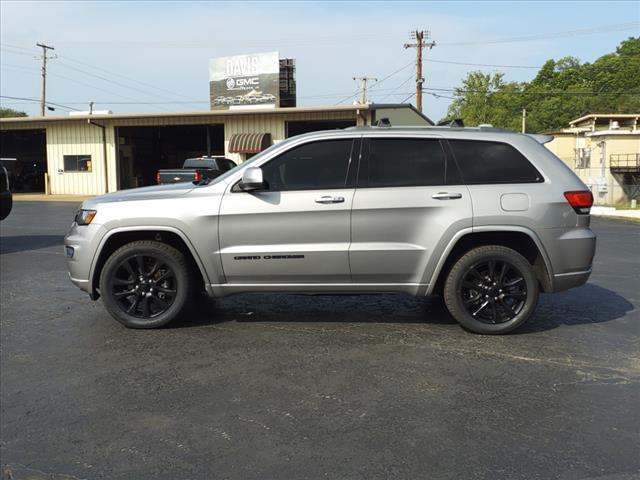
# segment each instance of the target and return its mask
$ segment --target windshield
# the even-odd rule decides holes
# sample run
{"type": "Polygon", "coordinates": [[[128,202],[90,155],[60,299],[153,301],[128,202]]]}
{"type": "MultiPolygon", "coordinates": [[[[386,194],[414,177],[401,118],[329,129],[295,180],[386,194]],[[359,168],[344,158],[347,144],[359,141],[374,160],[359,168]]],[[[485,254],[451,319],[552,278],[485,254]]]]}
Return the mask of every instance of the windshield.
{"type": "Polygon", "coordinates": [[[277,148],[283,146],[291,140],[289,139],[280,142],[272,145],[266,149],[256,155],[250,159],[244,162],[229,170],[223,174],[217,177],[208,184],[218,184],[220,181],[224,181],[242,168],[249,167],[253,165],[271,152],[277,148]]]}

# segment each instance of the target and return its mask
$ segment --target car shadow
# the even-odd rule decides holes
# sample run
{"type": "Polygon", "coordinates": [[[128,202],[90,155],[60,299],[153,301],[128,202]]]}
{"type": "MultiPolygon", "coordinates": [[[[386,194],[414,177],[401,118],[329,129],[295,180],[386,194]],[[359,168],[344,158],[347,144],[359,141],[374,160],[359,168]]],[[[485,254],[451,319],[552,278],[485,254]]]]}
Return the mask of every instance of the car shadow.
{"type": "Polygon", "coordinates": [[[239,294],[223,298],[211,299],[203,297],[198,300],[196,305],[169,326],[178,328],[230,322],[293,322],[316,323],[387,323],[400,324],[423,323],[428,319],[429,323],[439,324],[456,324],[455,320],[450,317],[440,297],[425,297],[419,298],[406,295],[383,294],[377,295],[311,295],[289,294],[255,294],[239,294]]]}
{"type": "Polygon", "coordinates": [[[4,254],[20,252],[33,250],[37,250],[54,246],[59,246],[62,252],[64,237],[63,235],[26,235],[22,236],[0,236],[0,254],[4,254]]]}
{"type": "Polygon", "coordinates": [[[569,326],[595,324],[607,322],[623,317],[635,308],[628,300],[616,292],[592,283],[588,283],[580,287],[556,294],[542,294],[533,317],[524,325],[512,333],[517,334],[522,334],[538,332],[549,330],[562,326],[569,326]]]}
{"type": "MultiPolygon", "coordinates": [[[[191,308],[166,328],[185,328],[232,322],[260,322],[345,323],[428,324],[453,325],[457,323],[448,312],[441,297],[414,297],[406,295],[316,295],[272,294],[240,294],[222,298],[212,299],[205,297],[199,298],[191,308]]],[[[523,334],[547,331],[558,327],[602,323],[621,318],[635,307],[620,294],[594,284],[587,284],[579,288],[553,295],[542,295],[533,317],[512,334],[523,334]]]]}

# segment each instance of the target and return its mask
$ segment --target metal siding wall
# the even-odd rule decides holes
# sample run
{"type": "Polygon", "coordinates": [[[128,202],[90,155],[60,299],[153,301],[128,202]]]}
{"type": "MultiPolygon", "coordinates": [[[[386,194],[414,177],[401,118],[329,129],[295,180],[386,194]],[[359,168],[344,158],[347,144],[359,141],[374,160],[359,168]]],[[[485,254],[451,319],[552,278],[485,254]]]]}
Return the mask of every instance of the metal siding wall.
{"type": "MultiPolygon", "coordinates": [[[[0,126],[4,130],[46,128],[47,154],[51,193],[60,194],[99,195],[105,193],[104,165],[101,128],[88,124],[85,119],[76,121],[56,121],[48,122],[4,123],[0,126]],[[68,172],[58,174],[59,169],[64,170],[63,155],[91,154],[92,160],[92,173],[68,172]]],[[[355,111],[337,111],[290,113],[265,113],[238,115],[226,115],[161,117],[122,119],[112,119],[105,116],[97,116],[93,121],[106,126],[108,173],[109,191],[116,191],[118,170],[117,161],[117,140],[114,127],[146,126],[195,125],[224,124],[225,151],[228,157],[237,162],[243,160],[239,154],[229,154],[228,147],[231,136],[236,133],[270,133],[275,144],[285,139],[285,121],[340,120],[355,120],[361,123],[355,111]]],[[[369,116],[369,112],[364,111],[365,115],[369,116]]]]}
{"type": "Polygon", "coordinates": [[[48,124],[47,129],[47,155],[51,194],[58,194],[98,195],[104,193],[104,167],[102,143],[102,130],[98,127],[80,122],[66,122],[62,124],[48,124]],[[91,155],[92,163],[92,172],[64,172],[64,155],[83,155],[85,154],[91,155]],[[58,174],[58,170],[63,170],[62,174],[58,174]]]}

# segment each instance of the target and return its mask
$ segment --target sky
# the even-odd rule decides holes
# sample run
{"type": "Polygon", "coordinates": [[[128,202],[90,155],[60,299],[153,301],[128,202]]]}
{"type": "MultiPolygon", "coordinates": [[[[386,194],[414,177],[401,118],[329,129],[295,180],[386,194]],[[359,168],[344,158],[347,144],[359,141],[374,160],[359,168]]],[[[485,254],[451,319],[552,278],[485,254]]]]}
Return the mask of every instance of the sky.
{"type": "MultiPolygon", "coordinates": [[[[588,63],[613,50],[625,38],[640,35],[640,1],[507,2],[455,1],[443,2],[292,2],[92,1],[0,1],[0,95],[33,99],[40,98],[40,50],[34,45],[39,42],[54,46],[57,57],[48,62],[47,101],[59,104],[51,115],[66,115],[70,108],[86,110],[92,100],[96,109],[108,109],[117,112],[192,111],[209,109],[208,59],[231,55],[272,51],[296,59],[298,107],[352,103],[358,86],[352,77],[369,76],[382,80],[370,87],[369,100],[379,103],[415,102],[415,49],[403,49],[412,29],[429,30],[436,47],[425,51],[425,78],[424,113],[435,121],[445,116],[452,91],[470,71],[503,72],[507,81],[531,80],[545,60],[572,55],[588,63]],[[465,64],[501,65],[496,67],[465,64]]],[[[0,105],[38,115],[39,102],[0,98],[0,105]]]]}

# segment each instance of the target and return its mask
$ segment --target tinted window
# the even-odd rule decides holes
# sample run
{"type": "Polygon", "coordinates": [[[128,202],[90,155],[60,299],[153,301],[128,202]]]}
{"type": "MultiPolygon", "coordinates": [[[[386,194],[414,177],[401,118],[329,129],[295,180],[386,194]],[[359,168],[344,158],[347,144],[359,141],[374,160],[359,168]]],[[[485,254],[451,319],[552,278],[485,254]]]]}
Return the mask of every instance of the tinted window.
{"type": "Polygon", "coordinates": [[[286,152],[262,166],[263,176],[268,185],[270,190],[278,191],[291,190],[307,190],[345,188],[351,152],[352,139],[340,140],[322,141],[302,145],[286,152]]]}
{"type": "Polygon", "coordinates": [[[369,158],[368,187],[418,186],[445,185],[445,157],[439,141],[435,139],[371,139],[369,158]]]}
{"type": "Polygon", "coordinates": [[[543,182],[542,176],[536,169],[520,152],[510,145],[504,143],[483,141],[450,140],[454,153],[465,183],[470,184],[519,183],[543,182]]]}

